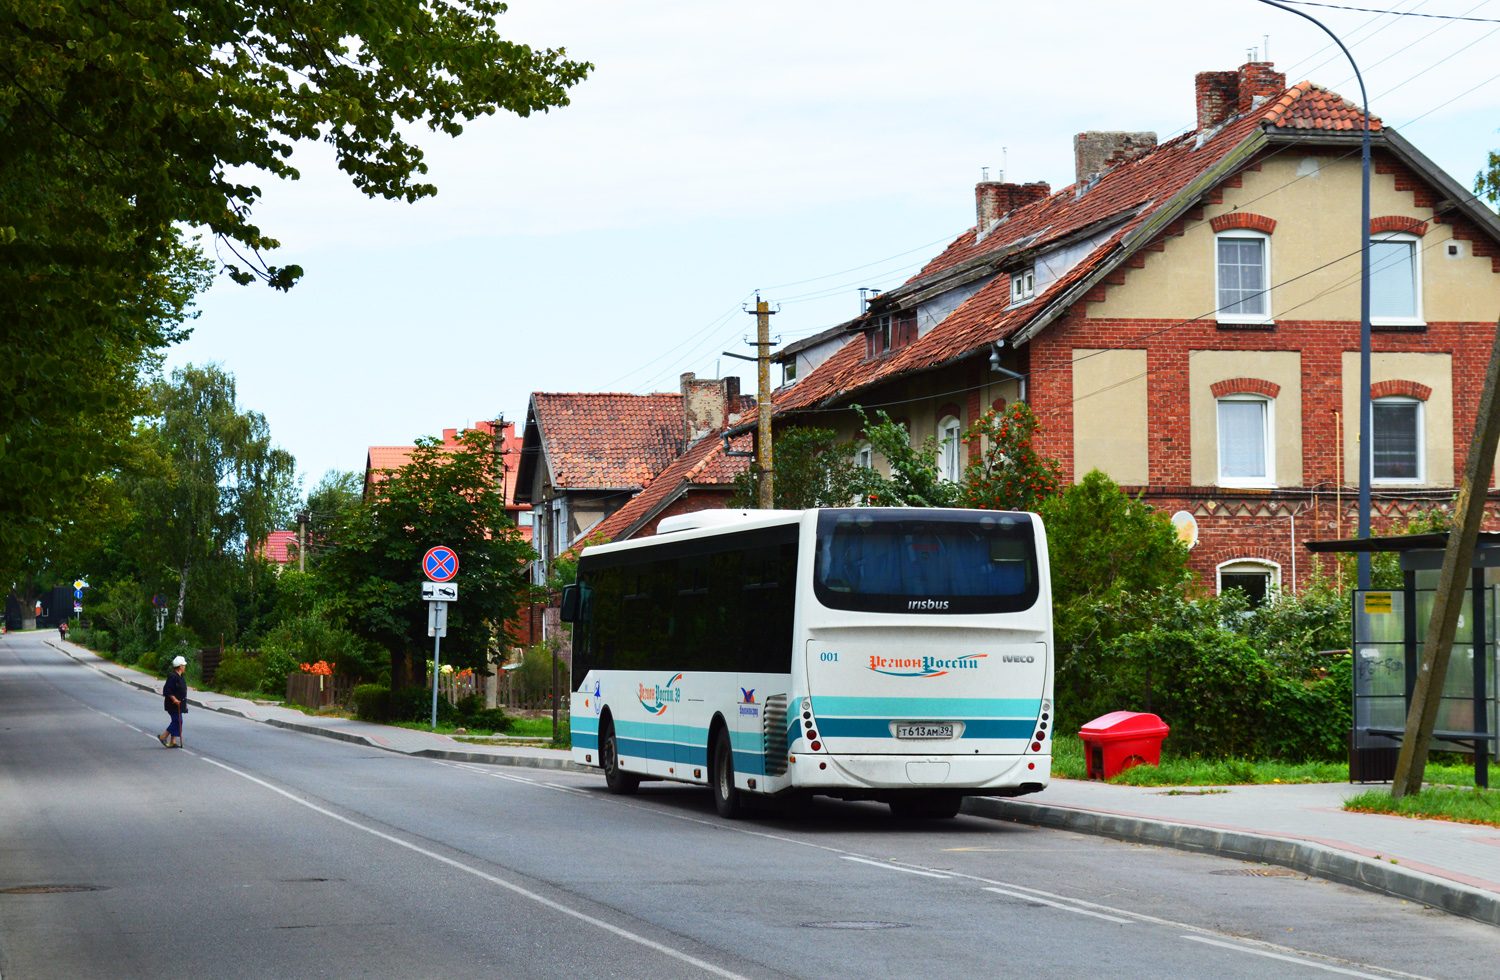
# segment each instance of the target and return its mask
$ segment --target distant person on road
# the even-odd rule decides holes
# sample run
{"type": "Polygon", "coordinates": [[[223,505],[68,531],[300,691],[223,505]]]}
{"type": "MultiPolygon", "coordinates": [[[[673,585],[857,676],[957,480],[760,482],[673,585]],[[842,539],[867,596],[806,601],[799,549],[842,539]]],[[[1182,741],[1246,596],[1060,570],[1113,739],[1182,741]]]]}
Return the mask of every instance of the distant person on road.
{"type": "Polygon", "coordinates": [[[185,680],[186,659],[180,655],[174,658],[163,690],[164,706],[170,717],[169,727],[157,737],[164,747],[182,747],[182,715],[187,712],[187,686],[185,680]]]}
{"type": "Polygon", "coordinates": [[[58,627],[61,640],[67,640],[68,624],[66,620],[63,620],[58,627]]]}

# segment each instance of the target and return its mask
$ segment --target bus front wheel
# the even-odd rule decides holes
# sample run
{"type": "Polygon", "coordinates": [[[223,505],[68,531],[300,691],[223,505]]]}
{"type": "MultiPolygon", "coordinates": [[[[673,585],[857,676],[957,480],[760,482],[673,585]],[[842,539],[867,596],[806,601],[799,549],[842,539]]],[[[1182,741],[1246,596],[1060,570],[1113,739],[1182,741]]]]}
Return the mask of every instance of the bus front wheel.
{"type": "Polygon", "coordinates": [[[600,763],[603,768],[607,787],[611,793],[618,795],[631,795],[637,791],[640,781],[639,777],[625,772],[620,767],[618,752],[618,745],[612,718],[605,721],[600,738],[600,763]]]}
{"type": "Polygon", "coordinates": [[[720,816],[727,819],[736,819],[743,813],[743,805],[739,791],[736,786],[732,751],[729,738],[726,733],[720,731],[713,744],[713,786],[716,809],[720,816]]]}

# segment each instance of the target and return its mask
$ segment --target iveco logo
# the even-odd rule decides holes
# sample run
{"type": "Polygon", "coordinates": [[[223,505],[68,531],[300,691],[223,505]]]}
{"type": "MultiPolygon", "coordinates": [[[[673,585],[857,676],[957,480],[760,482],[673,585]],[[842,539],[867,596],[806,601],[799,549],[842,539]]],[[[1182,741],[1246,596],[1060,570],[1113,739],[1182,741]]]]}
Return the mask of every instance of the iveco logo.
{"type": "Polygon", "coordinates": [[[1002,656],[1002,662],[1034,663],[1034,655],[1006,654],[1002,656]]]}
{"type": "Polygon", "coordinates": [[[909,601],[908,610],[946,610],[949,606],[949,602],[945,600],[915,600],[909,601]]]}

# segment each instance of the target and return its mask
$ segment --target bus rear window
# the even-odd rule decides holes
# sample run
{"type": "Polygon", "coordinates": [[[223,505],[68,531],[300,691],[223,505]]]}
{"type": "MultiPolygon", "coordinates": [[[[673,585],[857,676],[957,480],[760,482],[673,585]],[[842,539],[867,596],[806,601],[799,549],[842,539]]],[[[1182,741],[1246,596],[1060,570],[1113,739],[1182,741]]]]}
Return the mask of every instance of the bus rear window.
{"type": "Polygon", "coordinates": [[[814,586],[818,602],[829,608],[853,611],[950,614],[1011,612],[1027,609],[1035,603],[1039,590],[1033,522],[1026,514],[985,512],[935,512],[931,517],[904,510],[871,509],[824,511],[819,518],[814,586]]]}

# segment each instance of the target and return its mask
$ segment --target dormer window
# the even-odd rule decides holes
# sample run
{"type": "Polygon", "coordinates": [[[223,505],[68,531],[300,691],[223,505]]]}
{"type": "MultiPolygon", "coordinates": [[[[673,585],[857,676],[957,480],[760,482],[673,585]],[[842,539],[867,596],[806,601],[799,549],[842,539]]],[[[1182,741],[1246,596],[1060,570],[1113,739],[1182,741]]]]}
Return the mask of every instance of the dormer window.
{"type": "Polygon", "coordinates": [[[916,339],[916,319],[915,310],[907,313],[883,314],[873,319],[873,328],[867,332],[867,355],[872,358],[879,356],[895,348],[906,346],[916,339]]]}
{"type": "Polygon", "coordinates": [[[1011,304],[1015,305],[1027,301],[1035,296],[1035,275],[1034,268],[1028,268],[1011,274],[1011,304]]]}

